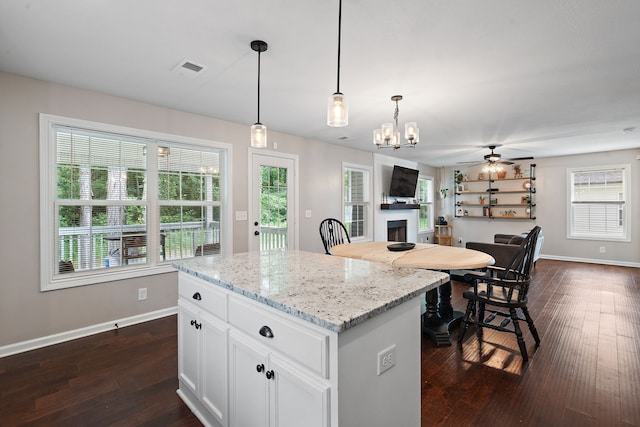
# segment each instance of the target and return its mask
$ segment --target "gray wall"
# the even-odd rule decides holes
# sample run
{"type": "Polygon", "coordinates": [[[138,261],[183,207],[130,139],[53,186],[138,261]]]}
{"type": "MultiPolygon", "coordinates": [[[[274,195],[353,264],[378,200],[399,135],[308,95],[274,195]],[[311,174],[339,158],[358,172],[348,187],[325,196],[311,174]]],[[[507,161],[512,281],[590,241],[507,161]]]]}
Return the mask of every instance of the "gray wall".
{"type": "MultiPolygon", "coordinates": [[[[177,297],[177,274],[173,273],[46,292],[40,292],[39,259],[39,148],[38,114],[43,113],[217,141],[233,144],[233,211],[248,211],[247,172],[250,123],[237,124],[56,84],[0,73],[0,193],[2,204],[0,211],[0,232],[3,242],[0,249],[0,346],[11,344],[176,306],[177,297]],[[141,287],[148,287],[148,300],[138,302],[136,290],[141,287]]],[[[338,146],[269,131],[269,140],[278,142],[278,151],[299,155],[299,249],[323,252],[318,233],[318,224],[322,218],[341,215],[341,175],[342,161],[372,166],[372,154],[338,146]],[[305,218],[304,210],[312,210],[312,218],[305,218]]],[[[248,221],[234,221],[233,240],[235,253],[246,251],[248,247],[248,221]]]]}
{"type": "MultiPolygon", "coordinates": [[[[0,73],[0,196],[3,204],[0,210],[0,234],[3,239],[0,254],[0,347],[176,306],[177,296],[177,275],[173,273],[47,292],[40,292],[39,253],[39,154],[38,113],[44,113],[223,142],[233,144],[233,211],[248,211],[247,172],[250,123],[237,124],[56,84],[0,73]],[[140,286],[148,288],[149,300],[137,302],[137,290],[140,286]]],[[[634,157],[640,150],[620,152],[538,160],[538,221],[545,235],[544,254],[560,257],[612,260],[634,263],[640,262],[639,248],[640,226],[633,224],[632,243],[618,243],[566,240],[565,168],[579,165],[632,163],[632,198],[637,201],[640,196],[638,162],[634,157]],[[607,246],[607,254],[599,254],[598,247],[607,246]]],[[[269,140],[278,142],[278,151],[299,155],[299,249],[323,253],[317,227],[322,218],[341,216],[342,161],[373,167],[373,154],[275,132],[270,129],[269,140]],[[312,218],[305,218],[305,210],[312,210],[312,218]]],[[[454,234],[468,240],[490,241],[494,233],[518,233],[530,228],[534,222],[455,220],[454,234]]],[[[233,221],[234,252],[242,252],[248,249],[248,221],[233,221]]],[[[436,177],[436,191],[440,170],[421,165],[421,173],[436,177]]],[[[453,208],[446,204],[436,207],[435,215],[452,214],[453,208]]],[[[453,202],[451,196],[444,201],[453,202]]]]}
{"type": "MultiPolygon", "coordinates": [[[[475,219],[467,218],[453,220],[453,232],[456,245],[463,246],[466,241],[491,242],[495,233],[519,234],[537,225],[541,226],[544,237],[543,257],[556,259],[640,266],[640,224],[638,220],[638,202],[640,196],[640,160],[635,159],[640,153],[640,149],[634,149],[581,155],[534,159],[536,170],[536,220],[475,219]],[[576,167],[613,165],[631,164],[630,201],[628,208],[628,218],[631,222],[631,242],[614,242],[610,241],[567,239],[567,200],[568,196],[567,169],[576,167]],[[600,253],[600,246],[605,246],[606,253],[600,253]],[[459,237],[463,238],[463,244],[458,243],[459,237]]],[[[441,203],[440,211],[453,216],[453,196],[441,203]]],[[[447,168],[447,177],[452,177],[452,170],[447,168]]],[[[452,178],[448,188],[453,188],[452,178]]]]}

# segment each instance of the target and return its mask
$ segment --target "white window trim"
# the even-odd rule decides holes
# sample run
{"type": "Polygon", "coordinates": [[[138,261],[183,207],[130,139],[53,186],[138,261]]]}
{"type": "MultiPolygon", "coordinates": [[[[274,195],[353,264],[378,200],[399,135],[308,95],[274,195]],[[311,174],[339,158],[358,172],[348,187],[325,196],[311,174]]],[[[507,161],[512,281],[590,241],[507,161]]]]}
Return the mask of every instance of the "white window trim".
{"type": "Polygon", "coordinates": [[[374,219],[373,215],[372,190],[373,180],[372,171],[372,167],[364,165],[346,162],[342,162],[340,186],[341,190],[341,210],[340,219],[344,222],[345,205],[344,200],[345,199],[343,178],[345,169],[349,168],[366,171],[368,176],[367,185],[366,218],[367,218],[365,235],[354,238],[350,236],[352,242],[359,241],[369,241],[373,240],[373,225],[374,219]]]}
{"type": "Polygon", "coordinates": [[[419,203],[419,205],[426,205],[430,206],[430,211],[431,209],[430,216],[432,220],[429,225],[429,228],[425,229],[419,229],[420,223],[420,215],[418,211],[418,234],[424,234],[433,233],[435,229],[434,224],[434,219],[435,209],[434,202],[435,192],[434,188],[435,184],[435,180],[434,177],[425,175],[419,175],[418,180],[431,180],[431,193],[429,196],[429,202],[425,203],[419,203]]]}
{"type": "MultiPolygon", "coordinates": [[[[223,190],[221,194],[221,218],[225,226],[221,230],[221,238],[225,243],[222,251],[227,254],[233,252],[232,187],[230,165],[232,165],[232,144],[199,139],[89,121],[40,113],[39,117],[40,195],[40,261],[41,291],[47,291],[133,278],[176,271],[169,263],[156,264],[152,262],[144,266],[96,272],[77,272],[72,275],[56,276],[51,259],[55,251],[53,233],[57,214],[50,209],[54,206],[57,183],[55,163],[56,147],[54,126],[66,126],[151,139],[169,141],[196,146],[225,150],[226,154],[222,157],[220,182],[223,190]]],[[[150,229],[157,227],[157,199],[148,201],[150,209],[148,221],[150,229]]]]}
{"type": "Polygon", "coordinates": [[[631,242],[632,212],[632,201],[630,197],[631,171],[631,164],[616,164],[618,165],[596,166],[590,166],[571,168],[567,168],[567,177],[566,181],[567,187],[567,239],[580,240],[611,241],[618,242],[631,242]],[[589,172],[603,170],[610,170],[613,169],[624,169],[624,194],[626,209],[626,216],[624,226],[624,236],[618,238],[614,237],[598,236],[577,236],[572,234],[573,225],[572,210],[572,187],[571,178],[573,173],[580,172],[589,172]]]}

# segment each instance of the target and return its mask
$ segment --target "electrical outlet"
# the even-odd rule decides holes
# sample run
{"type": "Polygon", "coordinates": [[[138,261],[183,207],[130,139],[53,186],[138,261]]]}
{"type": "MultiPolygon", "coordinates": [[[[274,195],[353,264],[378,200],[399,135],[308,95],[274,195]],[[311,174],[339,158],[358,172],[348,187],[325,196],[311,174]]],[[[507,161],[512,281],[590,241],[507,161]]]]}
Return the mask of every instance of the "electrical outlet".
{"type": "Polygon", "coordinates": [[[599,251],[601,253],[606,253],[606,247],[604,246],[600,246],[599,251]]]}
{"type": "Polygon", "coordinates": [[[459,237],[458,242],[460,244],[462,244],[463,240],[463,238],[461,237],[459,237]]]}
{"type": "Polygon", "coordinates": [[[138,301],[146,300],[147,298],[147,288],[139,288],[138,291],[138,301]]]}
{"type": "Polygon", "coordinates": [[[393,345],[382,351],[378,353],[377,375],[380,375],[389,369],[395,366],[396,360],[396,346],[394,343],[393,345]]]}

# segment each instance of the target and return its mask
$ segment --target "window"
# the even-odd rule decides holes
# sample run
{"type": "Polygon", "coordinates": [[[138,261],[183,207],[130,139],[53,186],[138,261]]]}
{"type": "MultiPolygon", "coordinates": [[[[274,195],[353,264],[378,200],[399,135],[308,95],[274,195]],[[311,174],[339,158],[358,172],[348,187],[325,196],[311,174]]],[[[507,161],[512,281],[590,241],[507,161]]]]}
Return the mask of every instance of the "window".
{"type": "Polygon", "coordinates": [[[95,283],[169,271],[171,261],[220,251],[225,240],[221,233],[224,188],[223,179],[228,149],[225,145],[46,115],[41,115],[41,163],[44,167],[41,177],[41,255],[42,289],[48,290],[95,283]]]}
{"type": "Polygon", "coordinates": [[[569,195],[569,238],[576,238],[606,240],[628,240],[629,232],[628,211],[629,213],[628,201],[629,165],[603,167],[568,169],[569,195]]]}
{"type": "Polygon", "coordinates": [[[432,232],[434,228],[433,211],[433,178],[429,177],[419,176],[418,183],[418,192],[417,196],[420,207],[419,214],[419,222],[418,229],[420,233],[432,232]]]}
{"type": "Polygon", "coordinates": [[[343,222],[348,232],[351,239],[361,239],[366,238],[370,234],[369,229],[370,205],[369,201],[370,175],[369,169],[353,165],[343,165],[343,201],[344,211],[343,222]]]}

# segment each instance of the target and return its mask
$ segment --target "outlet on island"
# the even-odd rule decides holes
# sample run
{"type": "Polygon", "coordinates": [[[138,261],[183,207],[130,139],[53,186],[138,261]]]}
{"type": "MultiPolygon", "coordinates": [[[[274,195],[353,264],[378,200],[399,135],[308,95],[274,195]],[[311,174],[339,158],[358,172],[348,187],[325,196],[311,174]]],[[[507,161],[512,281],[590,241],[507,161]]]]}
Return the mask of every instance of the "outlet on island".
{"type": "Polygon", "coordinates": [[[394,343],[393,345],[382,351],[378,353],[377,375],[380,375],[389,369],[395,366],[396,360],[396,346],[394,343]]]}

